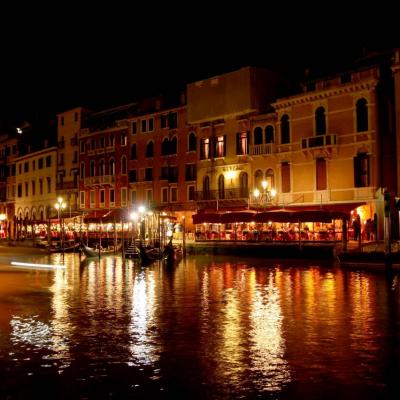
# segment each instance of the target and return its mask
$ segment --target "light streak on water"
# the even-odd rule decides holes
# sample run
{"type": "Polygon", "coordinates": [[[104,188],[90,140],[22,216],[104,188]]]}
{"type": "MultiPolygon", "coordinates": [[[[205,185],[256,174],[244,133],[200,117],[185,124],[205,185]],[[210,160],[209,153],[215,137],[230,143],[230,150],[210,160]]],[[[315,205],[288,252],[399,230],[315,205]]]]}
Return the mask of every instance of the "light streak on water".
{"type": "Polygon", "coordinates": [[[43,269],[47,270],[60,269],[64,269],[67,267],[64,265],[58,265],[42,264],[28,263],[12,261],[11,264],[15,267],[19,268],[36,269],[43,269]]]}

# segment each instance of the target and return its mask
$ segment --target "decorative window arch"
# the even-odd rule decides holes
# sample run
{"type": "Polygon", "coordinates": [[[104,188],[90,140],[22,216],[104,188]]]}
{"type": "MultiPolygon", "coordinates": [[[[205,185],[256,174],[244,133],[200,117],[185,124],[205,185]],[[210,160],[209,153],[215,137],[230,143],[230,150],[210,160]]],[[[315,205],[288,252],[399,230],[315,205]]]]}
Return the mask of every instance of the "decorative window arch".
{"type": "Polygon", "coordinates": [[[263,144],[263,135],[262,128],[260,127],[256,127],[254,130],[254,145],[258,145],[263,144]]]}
{"type": "Polygon", "coordinates": [[[265,143],[274,143],[274,127],[271,125],[267,125],[265,129],[265,143]]]}
{"type": "Polygon", "coordinates": [[[265,179],[267,182],[267,186],[268,190],[275,188],[275,184],[274,171],[271,169],[267,169],[265,175],[265,179]]]}
{"type": "Polygon", "coordinates": [[[263,180],[263,173],[260,169],[256,170],[254,177],[254,186],[259,189],[261,187],[261,183],[263,180]]]}
{"type": "Polygon", "coordinates": [[[169,153],[169,139],[166,137],[165,137],[162,142],[161,147],[161,155],[168,155],[169,153]]]}
{"type": "Polygon", "coordinates": [[[170,154],[175,155],[173,154],[177,154],[177,138],[175,135],[170,141],[170,154]]]}
{"type": "Polygon", "coordinates": [[[368,113],[367,100],[364,98],[362,98],[357,101],[356,106],[356,120],[357,124],[356,128],[357,132],[361,132],[368,131],[368,113]]]}
{"type": "Polygon", "coordinates": [[[240,188],[240,197],[244,198],[248,197],[248,174],[245,172],[241,172],[239,176],[240,188]]]}
{"type": "Polygon", "coordinates": [[[192,132],[189,134],[188,147],[188,151],[196,151],[197,143],[197,141],[196,136],[194,132],[192,132]]]}
{"type": "Polygon", "coordinates": [[[106,174],[105,167],[105,162],[103,158],[101,161],[100,159],[99,168],[99,174],[100,176],[104,176],[106,174]]]}
{"type": "Polygon", "coordinates": [[[112,157],[109,161],[109,175],[115,176],[115,161],[112,157]]]}

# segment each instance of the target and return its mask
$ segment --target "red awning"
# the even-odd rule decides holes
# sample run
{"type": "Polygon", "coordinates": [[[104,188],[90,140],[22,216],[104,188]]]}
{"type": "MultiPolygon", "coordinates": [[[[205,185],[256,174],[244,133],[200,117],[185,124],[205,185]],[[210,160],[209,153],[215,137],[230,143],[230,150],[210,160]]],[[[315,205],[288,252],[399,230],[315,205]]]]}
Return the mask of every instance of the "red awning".
{"type": "Polygon", "coordinates": [[[105,223],[112,222],[115,220],[117,222],[121,220],[126,218],[127,209],[114,209],[112,210],[97,210],[90,213],[84,216],[84,222],[87,223],[105,223]]]}

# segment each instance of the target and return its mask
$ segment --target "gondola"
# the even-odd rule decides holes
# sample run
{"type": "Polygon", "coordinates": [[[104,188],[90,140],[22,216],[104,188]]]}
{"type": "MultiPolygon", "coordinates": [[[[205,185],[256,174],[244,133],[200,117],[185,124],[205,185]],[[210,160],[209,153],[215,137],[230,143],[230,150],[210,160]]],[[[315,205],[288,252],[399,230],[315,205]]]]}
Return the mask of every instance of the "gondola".
{"type": "Polygon", "coordinates": [[[104,248],[106,249],[101,248],[100,250],[84,245],[86,244],[81,243],[81,248],[83,252],[87,258],[91,258],[98,257],[104,255],[109,255],[113,254],[121,249],[121,245],[117,246],[117,248],[116,249],[112,248],[104,248]]]}

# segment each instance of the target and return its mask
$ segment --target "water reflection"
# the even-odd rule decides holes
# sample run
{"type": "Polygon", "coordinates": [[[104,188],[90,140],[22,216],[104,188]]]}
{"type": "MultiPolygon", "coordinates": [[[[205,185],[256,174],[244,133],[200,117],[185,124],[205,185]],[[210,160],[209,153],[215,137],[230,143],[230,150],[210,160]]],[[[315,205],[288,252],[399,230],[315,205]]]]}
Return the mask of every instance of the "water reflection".
{"type": "MultiPolygon", "coordinates": [[[[27,376],[60,377],[62,387],[88,398],[96,398],[101,392],[89,392],[93,382],[107,384],[107,393],[122,398],[148,393],[153,397],[162,392],[169,396],[181,395],[188,398],[250,398],[254,397],[291,398],[319,398],[328,392],[336,397],[382,398],[395,385],[394,376],[400,372],[398,347],[394,344],[400,341],[400,298],[397,275],[388,281],[384,275],[321,267],[317,265],[290,265],[270,264],[252,259],[237,261],[223,257],[211,259],[206,257],[189,258],[171,270],[157,264],[144,268],[115,256],[80,263],[77,255],[53,256],[30,260],[45,263],[66,263],[67,270],[43,271],[1,271],[0,288],[0,388],[10,377],[10,370],[17,379],[27,376]]],[[[16,384],[8,388],[4,395],[18,396],[20,388],[16,384]]]]}

